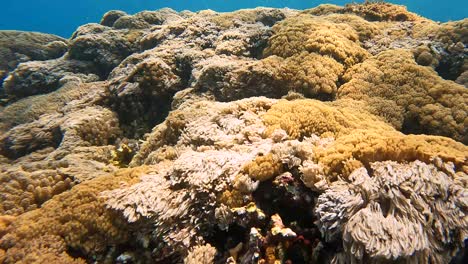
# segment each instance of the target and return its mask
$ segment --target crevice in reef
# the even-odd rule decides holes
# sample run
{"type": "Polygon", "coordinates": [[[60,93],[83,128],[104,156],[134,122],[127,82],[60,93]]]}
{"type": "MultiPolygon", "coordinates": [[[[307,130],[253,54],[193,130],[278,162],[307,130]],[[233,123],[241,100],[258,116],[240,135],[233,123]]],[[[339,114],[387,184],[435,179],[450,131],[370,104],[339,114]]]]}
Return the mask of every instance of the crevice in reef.
{"type": "Polygon", "coordinates": [[[468,249],[467,251],[468,245],[468,239],[465,239],[464,242],[464,247],[460,249],[460,250],[456,256],[450,261],[450,264],[459,264],[468,263],[468,249]]]}
{"type": "Polygon", "coordinates": [[[326,252],[335,252],[340,245],[331,243],[326,243],[318,228],[314,223],[316,220],[313,210],[316,199],[319,195],[313,192],[305,186],[300,178],[300,174],[296,166],[289,171],[278,176],[273,180],[261,182],[257,189],[253,194],[254,199],[258,208],[262,210],[267,216],[268,222],[272,221],[272,216],[278,214],[286,228],[290,228],[296,235],[292,240],[284,240],[284,238],[275,238],[268,232],[271,227],[271,222],[262,228],[263,235],[266,235],[266,243],[263,247],[262,253],[264,258],[268,258],[268,254],[272,254],[270,250],[282,250],[284,255],[284,259],[292,263],[324,263],[330,261],[332,256],[326,252]]]}
{"type": "Polygon", "coordinates": [[[424,134],[424,130],[420,127],[419,122],[415,119],[417,118],[413,118],[407,117],[409,118],[405,118],[402,125],[401,132],[407,135],[410,134],[424,134]]]}
{"type": "MultiPolygon", "coordinates": [[[[232,249],[239,245],[239,243],[246,243],[245,241],[248,239],[249,231],[247,228],[240,226],[236,224],[231,224],[227,230],[220,230],[217,226],[213,228],[211,235],[204,237],[204,240],[208,243],[217,248],[219,252],[227,252],[232,249]]],[[[218,263],[225,263],[226,258],[222,256],[218,256],[218,263]]]]}
{"type": "Polygon", "coordinates": [[[455,81],[463,72],[464,59],[462,55],[458,56],[456,56],[444,57],[440,60],[438,65],[435,69],[436,71],[443,79],[455,81]]]}
{"type": "Polygon", "coordinates": [[[193,67],[192,62],[189,61],[185,59],[180,59],[176,60],[176,67],[178,76],[180,79],[180,87],[189,87],[189,84],[192,79],[192,73],[193,67]]]}
{"type": "Polygon", "coordinates": [[[120,126],[124,136],[127,138],[134,139],[142,138],[144,134],[150,132],[153,127],[165,120],[170,110],[173,94],[155,97],[150,94],[145,94],[141,95],[130,95],[123,98],[116,98],[110,101],[111,108],[117,112],[120,126]]]}

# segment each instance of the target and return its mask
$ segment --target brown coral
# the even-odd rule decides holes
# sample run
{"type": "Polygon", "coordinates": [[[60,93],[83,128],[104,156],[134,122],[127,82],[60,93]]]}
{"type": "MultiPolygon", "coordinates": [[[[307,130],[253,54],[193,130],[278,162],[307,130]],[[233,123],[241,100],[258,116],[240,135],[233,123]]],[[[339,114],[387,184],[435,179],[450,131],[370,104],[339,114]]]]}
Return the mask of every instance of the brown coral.
{"type": "Polygon", "coordinates": [[[105,88],[103,83],[97,82],[86,84],[82,83],[79,79],[72,77],[67,77],[68,79],[59,89],[44,95],[31,96],[10,104],[0,111],[0,132],[4,132],[14,126],[30,122],[39,119],[40,116],[46,114],[51,114],[63,109],[69,109],[80,108],[88,104],[93,104],[99,102],[103,99],[105,92],[105,88]]]}
{"type": "MultiPolygon", "coordinates": [[[[64,54],[67,50],[67,40],[57,36],[35,32],[30,32],[7,30],[2,30],[0,33],[0,86],[7,74],[15,68],[19,63],[34,60],[45,60],[58,58],[64,54]]],[[[3,95],[4,91],[0,91],[0,95],[3,95]]]]}
{"type": "MultiPolygon", "coordinates": [[[[468,108],[468,94],[465,88],[453,82],[441,79],[433,70],[416,64],[411,53],[403,50],[393,50],[384,52],[348,70],[343,77],[346,82],[338,91],[338,98],[349,98],[366,101],[378,107],[382,104],[386,104],[392,101],[399,107],[395,110],[402,111],[398,122],[392,122],[393,126],[408,133],[422,133],[448,136],[462,142],[468,142],[466,128],[468,108]]],[[[372,112],[385,118],[386,112],[373,111],[372,112]]]]}
{"type": "Polygon", "coordinates": [[[331,14],[335,13],[339,13],[343,8],[344,7],[332,4],[321,4],[313,8],[307,9],[301,12],[304,13],[319,16],[331,14]]]}
{"type": "Polygon", "coordinates": [[[423,19],[423,18],[414,13],[408,12],[405,6],[388,3],[381,1],[377,2],[367,1],[362,4],[350,4],[346,5],[343,11],[349,13],[353,13],[357,15],[361,16],[367,20],[372,21],[412,21],[419,20],[423,19]]]}
{"type": "Polygon", "coordinates": [[[219,14],[213,11],[181,12],[166,9],[129,15],[115,11],[107,13],[101,23],[80,27],[71,38],[70,52],[62,58],[46,62],[28,62],[17,68],[6,83],[11,94],[26,95],[45,92],[51,93],[23,99],[0,108],[0,263],[142,262],[199,263],[226,262],[371,263],[396,261],[448,263],[467,235],[465,191],[467,186],[466,93],[461,86],[441,78],[463,82],[468,68],[466,58],[466,20],[439,24],[406,11],[403,7],[384,3],[364,3],[342,7],[327,5],[304,11],[264,8],[219,14]],[[406,133],[448,135],[462,143],[440,136],[406,135],[397,130],[406,133]],[[115,173],[117,166],[133,168],[115,173]],[[309,101],[307,97],[333,102],[309,101]]]}
{"type": "Polygon", "coordinates": [[[104,147],[83,147],[75,149],[73,152],[63,157],[64,153],[59,151],[54,152],[52,148],[47,148],[16,160],[10,161],[9,166],[4,166],[0,172],[0,182],[2,182],[0,188],[2,200],[0,207],[1,214],[16,215],[38,208],[45,202],[54,196],[68,190],[76,184],[108,173],[117,169],[109,163],[112,158],[111,154],[113,149],[112,145],[104,147]]]}
{"type": "Polygon", "coordinates": [[[466,163],[467,157],[467,149],[465,145],[443,137],[410,135],[406,136],[394,131],[385,132],[371,131],[354,131],[353,134],[338,138],[332,143],[328,149],[317,149],[316,157],[319,162],[326,166],[326,174],[342,173],[344,168],[344,162],[352,158],[360,161],[366,165],[371,162],[388,160],[403,161],[410,161],[419,159],[425,162],[429,162],[436,157],[440,157],[446,161],[450,161],[456,164],[458,171],[466,163]]]}
{"type": "Polygon", "coordinates": [[[6,228],[7,233],[0,238],[0,248],[5,251],[4,263],[18,263],[43,262],[47,260],[58,261],[62,263],[71,263],[75,260],[79,263],[84,263],[84,259],[75,259],[66,252],[68,247],[86,254],[101,252],[105,249],[109,242],[117,244],[125,241],[127,237],[125,226],[121,220],[104,208],[103,201],[99,197],[100,191],[113,189],[118,187],[125,182],[131,183],[143,173],[150,169],[146,167],[123,170],[113,175],[104,176],[75,187],[72,191],[56,196],[40,209],[29,212],[20,216],[6,228]]]}
{"type": "Polygon", "coordinates": [[[330,56],[347,66],[350,66],[361,61],[369,55],[358,43],[359,38],[355,30],[351,27],[343,23],[333,23],[321,18],[315,18],[309,15],[302,14],[294,17],[289,18],[277,24],[273,27],[274,35],[270,38],[268,46],[264,52],[265,56],[272,55],[277,55],[283,57],[289,57],[300,53],[304,51],[317,53],[324,56],[330,56]]]}
{"type": "Polygon", "coordinates": [[[262,118],[268,127],[267,134],[279,128],[285,130],[291,138],[304,138],[315,134],[324,137],[331,136],[336,139],[325,148],[321,147],[315,149],[315,159],[324,166],[319,170],[324,170],[324,175],[329,175],[347,173],[343,163],[351,159],[355,159],[365,164],[376,161],[389,160],[395,160],[400,161],[420,159],[427,162],[436,157],[440,157],[444,160],[454,162],[459,170],[466,161],[466,149],[464,145],[443,137],[410,135],[406,136],[396,131],[384,122],[380,121],[366,111],[349,108],[335,109],[333,105],[311,100],[297,100],[293,101],[282,101],[274,105],[262,118]]]}
{"type": "Polygon", "coordinates": [[[100,107],[89,107],[70,113],[64,117],[58,114],[43,115],[36,121],[17,126],[0,136],[0,152],[6,156],[13,159],[8,166],[0,170],[0,188],[2,200],[0,207],[0,214],[18,215],[24,212],[37,208],[52,197],[69,189],[75,184],[109,172],[116,169],[110,164],[113,146],[105,146],[112,142],[119,133],[118,122],[112,112],[100,107]]]}

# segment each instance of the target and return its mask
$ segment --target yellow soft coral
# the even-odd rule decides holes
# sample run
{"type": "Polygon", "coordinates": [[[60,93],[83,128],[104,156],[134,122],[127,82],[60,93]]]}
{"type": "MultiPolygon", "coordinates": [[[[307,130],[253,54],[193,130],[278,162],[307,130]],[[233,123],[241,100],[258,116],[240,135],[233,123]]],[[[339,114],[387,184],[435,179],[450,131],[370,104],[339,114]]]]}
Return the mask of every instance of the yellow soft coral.
{"type": "Polygon", "coordinates": [[[413,135],[404,135],[396,131],[387,131],[389,132],[366,130],[356,130],[351,134],[342,136],[336,139],[328,148],[324,149],[317,148],[315,153],[317,161],[325,166],[324,170],[325,174],[347,174],[349,171],[345,162],[351,159],[355,159],[365,164],[377,161],[393,160],[401,162],[419,160],[429,163],[436,157],[442,158],[443,160],[453,162],[459,170],[467,161],[468,148],[462,144],[447,138],[435,136],[413,135]]]}
{"type": "Polygon", "coordinates": [[[318,17],[319,18],[304,14],[289,18],[277,24],[273,28],[274,34],[270,39],[267,47],[264,52],[265,56],[272,55],[277,55],[283,57],[289,57],[299,54],[304,51],[317,53],[326,56],[331,56],[338,61],[348,66],[361,61],[369,55],[358,43],[359,37],[355,30],[351,27],[343,23],[334,23],[318,17]]]}
{"type": "Polygon", "coordinates": [[[363,42],[377,35],[382,34],[381,26],[375,23],[367,21],[359,16],[352,14],[330,14],[325,16],[322,16],[322,18],[328,21],[335,23],[340,23],[345,24],[351,26],[355,30],[358,35],[361,42],[363,42]]]}
{"type": "Polygon", "coordinates": [[[249,175],[253,179],[263,181],[270,179],[278,175],[282,172],[282,166],[281,161],[276,158],[273,154],[269,153],[269,154],[263,156],[259,156],[255,158],[255,160],[247,164],[244,168],[244,172],[249,175]]]}
{"type": "Polygon", "coordinates": [[[307,9],[301,12],[301,13],[314,15],[317,16],[326,15],[336,13],[338,13],[342,11],[344,7],[332,4],[321,4],[313,8],[307,9]]]}
{"type": "Polygon", "coordinates": [[[454,163],[459,171],[466,163],[468,150],[466,146],[451,139],[437,136],[413,135],[405,135],[397,131],[388,124],[363,109],[359,109],[349,105],[350,102],[341,102],[325,103],[313,100],[297,100],[293,101],[280,101],[272,107],[262,118],[267,127],[266,134],[268,135],[278,128],[285,130],[292,139],[300,139],[314,135],[325,137],[331,136],[336,139],[326,147],[315,147],[313,159],[321,165],[320,172],[333,180],[332,175],[349,175],[351,170],[361,163],[365,165],[377,161],[393,160],[398,161],[412,161],[418,159],[428,163],[437,157],[445,161],[454,163]]]}
{"type": "Polygon", "coordinates": [[[289,91],[295,91],[300,92],[309,97],[314,97],[321,94],[335,95],[337,89],[339,78],[344,73],[344,67],[335,60],[327,56],[321,56],[315,53],[302,52],[296,56],[290,57],[284,60],[282,66],[284,70],[277,74],[286,82],[289,91]]]}
{"type": "Polygon", "coordinates": [[[433,134],[447,136],[464,143],[468,142],[466,127],[468,120],[468,93],[464,87],[453,82],[444,80],[438,76],[436,72],[429,68],[417,65],[411,52],[403,50],[389,50],[381,53],[350,69],[344,74],[343,78],[346,83],[339,88],[337,98],[349,98],[367,102],[375,108],[373,113],[385,118],[392,111],[393,120],[389,120],[397,129],[401,129],[406,132],[433,134]],[[393,112],[389,106],[393,104],[396,106],[393,112]],[[394,118],[399,115],[398,121],[394,118]]]}
{"type": "Polygon", "coordinates": [[[286,101],[284,100],[274,105],[263,117],[264,122],[268,127],[267,134],[271,134],[275,129],[280,128],[286,131],[291,138],[296,139],[307,137],[315,134],[324,137],[330,136],[337,137],[350,133],[353,129],[364,128],[379,130],[385,130],[392,129],[389,125],[379,120],[379,118],[364,111],[354,110],[356,111],[344,111],[334,107],[330,103],[326,103],[314,100],[304,100],[286,101]]]}
{"type": "MultiPolygon", "coordinates": [[[[121,170],[114,175],[103,176],[79,185],[70,191],[54,197],[40,209],[28,212],[20,216],[6,228],[6,234],[0,238],[0,249],[5,251],[4,263],[43,263],[47,260],[54,260],[61,263],[70,263],[75,260],[66,253],[67,248],[72,248],[83,252],[90,253],[102,251],[112,241],[118,243],[126,239],[125,221],[118,218],[111,211],[106,210],[103,199],[99,197],[100,191],[115,189],[126,183],[131,184],[138,180],[140,175],[148,171],[149,167],[137,167],[139,168],[121,170]]],[[[78,259],[78,262],[85,262],[78,259]]]]}

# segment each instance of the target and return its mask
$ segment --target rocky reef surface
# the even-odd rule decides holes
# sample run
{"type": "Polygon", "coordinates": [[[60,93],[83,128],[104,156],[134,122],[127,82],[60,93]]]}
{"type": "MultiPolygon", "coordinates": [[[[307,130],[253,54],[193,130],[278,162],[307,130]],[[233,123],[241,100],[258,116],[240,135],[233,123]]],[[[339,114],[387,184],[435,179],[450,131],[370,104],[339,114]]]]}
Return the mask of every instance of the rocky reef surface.
{"type": "Polygon", "coordinates": [[[465,245],[468,237],[468,48],[468,19],[440,24],[410,12],[403,6],[369,2],[343,6],[323,5],[306,10],[259,8],[228,13],[175,11],[168,9],[141,12],[131,16],[118,10],[106,13],[99,24],[84,24],[67,40],[45,34],[0,30],[0,76],[3,80],[0,94],[0,263],[394,263],[466,263],[465,245]]]}

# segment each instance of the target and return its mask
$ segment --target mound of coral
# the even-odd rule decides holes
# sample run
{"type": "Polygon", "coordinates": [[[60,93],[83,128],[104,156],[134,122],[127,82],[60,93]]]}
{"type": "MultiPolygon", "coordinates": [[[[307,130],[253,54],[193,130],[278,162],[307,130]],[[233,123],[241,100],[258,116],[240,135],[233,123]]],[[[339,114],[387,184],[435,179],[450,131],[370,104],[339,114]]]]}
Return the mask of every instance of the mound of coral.
{"type": "Polygon", "coordinates": [[[256,8],[229,13],[176,11],[164,9],[130,15],[118,10],[106,13],[99,24],[82,25],[68,40],[44,34],[0,30],[0,76],[3,80],[0,90],[0,263],[394,263],[466,263],[465,246],[468,240],[468,58],[467,19],[440,24],[407,11],[405,7],[381,2],[367,2],[343,6],[323,5],[307,10],[256,8]]]}

